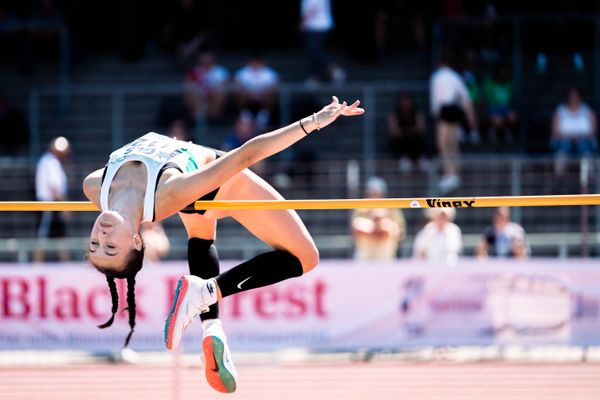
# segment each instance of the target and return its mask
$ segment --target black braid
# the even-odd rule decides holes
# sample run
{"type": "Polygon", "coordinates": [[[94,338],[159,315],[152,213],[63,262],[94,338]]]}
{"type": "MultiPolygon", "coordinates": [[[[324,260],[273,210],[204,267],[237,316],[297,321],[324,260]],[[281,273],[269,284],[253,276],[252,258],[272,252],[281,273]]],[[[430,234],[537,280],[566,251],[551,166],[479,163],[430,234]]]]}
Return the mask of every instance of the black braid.
{"type": "Polygon", "coordinates": [[[93,264],[92,265],[106,276],[111,294],[112,302],[112,317],[105,323],[97,327],[104,328],[111,326],[118,309],[119,302],[115,279],[127,279],[128,286],[127,299],[128,306],[124,309],[129,311],[129,323],[131,330],[125,341],[126,348],[134,331],[136,311],[135,296],[135,276],[141,269],[143,264],[144,248],[140,250],[133,250],[128,258],[124,269],[120,271],[115,271],[114,269],[93,264]]]}
{"type": "Polygon", "coordinates": [[[127,299],[129,319],[129,325],[131,329],[125,341],[124,347],[127,347],[131,337],[134,331],[136,315],[135,292],[135,275],[127,277],[127,283],[128,287],[127,292],[127,299]]]}
{"type": "Polygon", "coordinates": [[[118,294],[115,281],[115,278],[110,276],[106,276],[111,296],[112,302],[112,310],[111,308],[112,315],[108,321],[98,326],[98,328],[104,329],[112,325],[114,320],[115,314],[117,313],[119,300],[118,299],[118,294]]]}

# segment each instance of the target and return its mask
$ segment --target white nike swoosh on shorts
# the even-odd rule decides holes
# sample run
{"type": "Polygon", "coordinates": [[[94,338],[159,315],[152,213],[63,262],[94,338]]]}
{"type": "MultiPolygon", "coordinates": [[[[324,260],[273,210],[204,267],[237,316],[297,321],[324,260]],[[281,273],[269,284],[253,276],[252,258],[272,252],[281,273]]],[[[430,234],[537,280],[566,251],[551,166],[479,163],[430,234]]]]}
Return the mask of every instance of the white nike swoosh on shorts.
{"type": "Polygon", "coordinates": [[[249,277],[240,282],[237,286],[238,289],[242,289],[242,287],[243,283],[244,283],[249,280],[252,276],[249,277]]]}

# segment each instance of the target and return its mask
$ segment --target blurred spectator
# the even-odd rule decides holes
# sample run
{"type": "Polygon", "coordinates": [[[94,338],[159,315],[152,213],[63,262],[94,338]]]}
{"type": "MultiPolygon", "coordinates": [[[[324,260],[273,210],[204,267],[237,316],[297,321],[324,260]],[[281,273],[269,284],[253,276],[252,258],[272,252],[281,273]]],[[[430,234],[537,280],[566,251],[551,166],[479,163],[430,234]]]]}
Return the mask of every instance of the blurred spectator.
{"type": "Polygon", "coordinates": [[[190,141],[190,137],[188,132],[188,128],[185,121],[177,119],[173,121],[169,127],[167,136],[174,138],[181,141],[190,141]]]}
{"type": "MultiPolygon", "coordinates": [[[[319,171],[319,166],[316,165],[319,149],[307,141],[301,141],[294,146],[288,149],[279,157],[278,170],[275,176],[277,179],[273,182],[278,189],[286,190],[291,184],[304,186],[308,192],[317,189],[314,184],[314,180],[319,171]]],[[[317,92],[309,91],[308,92],[298,93],[291,98],[291,120],[297,120],[303,118],[307,115],[310,115],[321,107],[318,99],[317,92]]]]}
{"type": "Polygon", "coordinates": [[[477,248],[477,256],[482,257],[506,257],[525,258],[528,254],[528,249],[525,231],[519,224],[510,221],[510,209],[507,207],[500,207],[494,211],[492,220],[493,224],[485,229],[477,248]]]}
{"type": "Polygon", "coordinates": [[[254,136],[256,132],[254,123],[251,115],[247,112],[242,112],[238,117],[234,125],[233,132],[227,136],[223,145],[223,151],[229,151],[239,147],[242,145],[254,136]]]}
{"type": "MultiPolygon", "coordinates": [[[[462,77],[468,91],[471,101],[473,105],[474,113],[477,117],[477,120],[487,122],[486,118],[487,110],[484,101],[484,83],[481,78],[479,72],[472,67],[470,62],[467,60],[465,68],[462,73],[462,77]]],[[[468,128],[465,117],[461,123],[462,130],[464,130],[468,128]]],[[[474,144],[479,143],[481,137],[473,137],[470,141],[474,144]]],[[[464,133],[461,133],[460,140],[465,141],[464,133]]]]}
{"type": "Polygon", "coordinates": [[[346,75],[342,68],[338,65],[332,62],[330,56],[327,52],[326,47],[326,43],[328,34],[333,28],[334,22],[331,10],[330,0],[301,0],[301,29],[305,51],[309,67],[309,75],[308,82],[313,83],[330,80],[337,83],[341,83],[345,81],[346,75]]]}
{"type": "Polygon", "coordinates": [[[206,9],[207,5],[206,2],[199,3],[195,0],[179,0],[171,17],[163,33],[163,40],[166,41],[168,46],[173,48],[179,61],[186,65],[200,50],[209,47],[211,39],[211,33],[209,27],[209,14],[206,9]]]}
{"type": "Polygon", "coordinates": [[[436,121],[436,141],[443,165],[443,177],[439,184],[439,189],[444,194],[450,192],[460,186],[459,165],[460,150],[459,145],[459,137],[461,133],[461,125],[467,125],[470,130],[471,140],[475,142],[478,141],[479,135],[477,128],[477,122],[473,105],[467,89],[462,79],[450,66],[447,60],[442,59],[437,70],[432,75],[430,81],[430,90],[431,112],[436,121]]]}
{"type": "Polygon", "coordinates": [[[194,118],[200,115],[204,115],[210,120],[220,119],[222,117],[226,98],[226,84],[230,76],[229,71],[220,65],[216,64],[214,55],[210,52],[204,52],[197,55],[196,64],[188,73],[185,80],[185,93],[186,103],[191,114],[194,118]]]}
{"type": "Polygon", "coordinates": [[[240,69],[235,74],[235,81],[237,85],[237,96],[240,109],[250,111],[254,117],[257,128],[262,130],[270,124],[271,120],[271,116],[274,111],[279,81],[279,76],[277,72],[266,64],[262,54],[254,53],[249,59],[246,65],[240,69]]]}
{"type": "MultiPolygon", "coordinates": [[[[463,79],[468,90],[469,95],[473,104],[477,105],[481,104],[483,95],[482,90],[483,92],[477,73],[471,69],[465,69],[463,72],[463,79]]],[[[480,108],[476,107],[476,111],[478,112],[480,108]]]]}
{"type": "MultiPolygon", "coordinates": [[[[257,132],[255,123],[251,113],[247,111],[242,111],[238,117],[234,125],[233,130],[226,138],[223,144],[222,149],[225,151],[229,151],[239,147],[253,137],[254,137],[257,132]]],[[[254,172],[260,174],[264,174],[267,167],[267,160],[263,160],[253,165],[250,169],[254,172]]]]}
{"type": "Polygon", "coordinates": [[[566,169],[568,158],[573,156],[578,158],[589,159],[594,155],[597,149],[597,142],[596,138],[597,128],[597,122],[595,113],[587,104],[582,101],[579,89],[572,87],[568,89],[566,103],[559,105],[554,113],[552,124],[552,131],[551,146],[555,152],[555,175],[562,176],[566,169]]]}
{"type": "Polygon", "coordinates": [[[7,100],[0,98],[0,154],[5,155],[14,155],[20,151],[28,141],[29,133],[25,118],[22,113],[11,106],[7,100]]]}
{"type": "Polygon", "coordinates": [[[150,223],[142,223],[140,230],[140,234],[143,240],[144,246],[144,262],[154,262],[158,261],[168,254],[170,247],[170,242],[161,224],[156,222],[150,223]]]}
{"type": "MultiPolygon", "coordinates": [[[[57,137],[50,142],[47,152],[42,155],[37,164],[35,179],[36,197],[36,201],[63,201],[67,200],[68,183],[64,168],[64,165],[70,154],[70,143],[65,137],[57,137]]],[[[38,228],[38,238],[42,239],[51,238],[61,238],[66,236],[66,229],[65,216],[64,212],[44,211],[39,214],[40,216],[38,228]]],[[[42,248],[38,248],[34,255],[34,261],[41,262],[44,260],[44,252],[42,248]]],[[[61,261],[67,261],[69,257],[67,252],[62,248],[59,252],[59,257],[61,261]]]]}
{"type": "Polygon", "coordinates": [[[416,106],[413,95],[405,92],[403,92],[398,95],[394,110],[388,116],[388,126],[390,138],[390,147],[395,157],[399,158],[400,168],[403,172],[410,172],[414,165],[423,171],[426,167],[425,148],[425,118],[423,114],[416,106]]]}
{"type": "Polygon", "coordinates": [[[507,142],[512,142],[517,122],[517,115],[512,105],[514,95],[513,84],[509,77],[508,70],[506,65],[501,65],[494,70],[494,75],[485,80],[483,87],[483,99],[487,107],[487,116],[489,120],[489,135],[490,141],[495,142],[499,133],[504,133],[507,142]]]}
{"type": "MultiPolygon", "coordinates": [[[[402,212],[397,209],[358,209],[354,211],[352,218],[352,226],[354,234],[355,244],[355,258],[365,260],[392,260],[396,258],[399,244],[405,237],[405,221],[402,212]]],[[[366,197],[371,198],[380,198],[385,197],[387,190],[387,184],[382,178],[376,177],[372,177],[367,181],[366,188],[366,197]]]]}
{"type": "Polygon", "coordinates": [[[452,265],[456,263],[463,246],[461,229],[452,222],[455,217],[455,210],[451,208],[432,208],[425,211],[431,221],[424,226],[417,234],[413,246],[413,255],[415,258],[422,259],[433,262],[440,262],[452,265]]]}

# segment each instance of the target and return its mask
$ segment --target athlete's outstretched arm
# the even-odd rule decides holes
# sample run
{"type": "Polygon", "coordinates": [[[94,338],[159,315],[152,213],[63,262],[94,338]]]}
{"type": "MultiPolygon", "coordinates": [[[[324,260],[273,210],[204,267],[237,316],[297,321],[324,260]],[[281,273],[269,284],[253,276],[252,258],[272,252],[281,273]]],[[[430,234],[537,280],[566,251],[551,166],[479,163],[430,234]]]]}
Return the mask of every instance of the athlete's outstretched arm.
{"type": "Polygon", "coordinates": [[[161,188],[160,199],[156,199],[162,206],[157,208],[157,220],[168,217],[203,195],[216,189],[234,175],[262,160],[285,149],[305,137],[308,133],[328,126],[340,116],[356,116],[364,113],[364,109],[359,108],[359,100],[348,106],[345,101],[340,103],[334,95],[332,102],[317,113],[287,126],[258,136],[250,140],[240,147],[232,151],[215,161],[208,164],[193,172],[173,176],[166,181],[161,188]],[[306,134],[302,128],[306,129],[306,134]]]}

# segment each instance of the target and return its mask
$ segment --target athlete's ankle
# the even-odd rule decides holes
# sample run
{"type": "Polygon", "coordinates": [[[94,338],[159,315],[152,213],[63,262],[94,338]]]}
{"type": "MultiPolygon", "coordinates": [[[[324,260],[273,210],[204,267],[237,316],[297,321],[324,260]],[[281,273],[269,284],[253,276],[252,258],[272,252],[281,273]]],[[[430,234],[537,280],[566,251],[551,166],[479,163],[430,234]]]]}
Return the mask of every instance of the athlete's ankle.
{"type": "Polygon", "coordinates": [[[220,319],[217,318],[213,319],[209,319],[202,321],[203,338],[216,335],[218,336],[222,336],[223,330],[222,323],[220,319]]]}
{"type": "Polygon", "coordinates": [[[221,292],[218,284],[215,278],[211,278],[204,281],[204,284],[201,289],[202,296],[204,300],[210,305],[214,304],[221,299],[221,292]]]}

